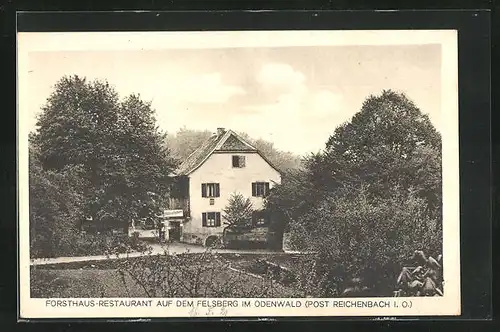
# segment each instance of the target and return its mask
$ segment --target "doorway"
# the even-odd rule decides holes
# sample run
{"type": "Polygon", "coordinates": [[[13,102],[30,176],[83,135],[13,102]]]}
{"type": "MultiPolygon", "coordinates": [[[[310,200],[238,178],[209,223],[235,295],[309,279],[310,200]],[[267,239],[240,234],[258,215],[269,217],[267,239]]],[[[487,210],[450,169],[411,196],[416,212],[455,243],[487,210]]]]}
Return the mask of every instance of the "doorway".
{"type": "Polygon", "coordinates": [[[172,241],[180,241],[181,237],[181,228],[180,221],[170,221],[169,236],[169,240],[172,241]]]}

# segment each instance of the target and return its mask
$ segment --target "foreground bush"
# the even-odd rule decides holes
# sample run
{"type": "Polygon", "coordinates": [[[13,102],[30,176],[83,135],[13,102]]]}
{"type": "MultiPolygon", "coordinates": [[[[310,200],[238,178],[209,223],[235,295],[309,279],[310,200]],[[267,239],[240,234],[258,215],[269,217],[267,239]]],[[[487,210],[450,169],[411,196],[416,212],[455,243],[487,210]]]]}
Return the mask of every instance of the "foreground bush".
{"type": "Polygon", "coordinates": [[[362,191],[355,195],[325,199],[304,221],[303,224],[314,224],[314,228],[302,228],[303,239],[309,239],[308,244],[311,249],[317,252],[316,256],[300,264],[303,271],[299,276],[303,286],[316,296],[333,297],[341,296],[344,290],[358,283],[366,294],[373,296],[392,296],[401,268],[406,264],[416,248],[436,257],[441,253],[442,240],[441,221],[429,217],[423,200],[410,194],[404,196],[396,190],[391,198],[382,200],[368,200],[362,191]]]}
{"type": "Polygon", "coordinates": [[[85,234],[68,231],[64,236],[64,241],[56,248],[51,247],[51,243],[41,239],[37,244],[36,251],[30,253],[33,258],[46,258],[53,257],[76,256],[113,255],[134,252],[144,252],[148,251],[150,247],[145,243],[139,240],[137,236],[129,237],[125,235],[120,236],[104,234],[85,234]]]}
{"type": "Polygon", "coordinates": [[[106,254],[110,255],[130,253],[135,251],[142,252],[149,250],[150,246],[139,240],[137,235],[130,237],[126,235],[113,236],[105,234],[82,234],[77,239],[73,246],[67,248],[66,252],[71,253],[75,256],[94,255],[101,255],[106,254]]]}
{"type": "Polygon", "coordinates": [[[148,255],[139,259],[124,259],[118,268],[124,287],[127,287],[126,279],[131,279],[144,290],[148,297],[232,297],[237,298],[260,297],[291,297],[296,296],[293,290],[282,286],[271,277],[266,275],[260,278],[248,274],[231,266],[231,262],[208,248],[203,254],[187,254],[175,255],[168,252],[166,247],[164,254],[148,255]]]}
{"type": "Polygon", "coordinates": [[[83,205],[84,198],[79,189],[81,186],[80,167],[67,167],[58,172],[43,169],[40,164],[39,159],[40,152],[36,146],[32,145],[30,149],[29,161],[30,165],[29,180],[30,253],[30,257],[53,257],[67,252],[66,248],[73,247],[78,237],[76,221],[84,218],[83,205]]]}
{"type": "Polygon", "coordinates": [[[39,160],[40,150],[33,143],[30,147],[29,197],[30,235],[30,258],[43,258],[67,256],[101,255],[111,253],[146,250],[147,248],[135,237],[112,236],[104,233],[99,234],[93,233],[82,234],[79,229],[80,220],[85,219],[84,206],[85,199],[82,193],[85,182],[82,178],[82,168],[77,166],[68,166],[57,172],[50,170],[43,169],[39,160]]]}

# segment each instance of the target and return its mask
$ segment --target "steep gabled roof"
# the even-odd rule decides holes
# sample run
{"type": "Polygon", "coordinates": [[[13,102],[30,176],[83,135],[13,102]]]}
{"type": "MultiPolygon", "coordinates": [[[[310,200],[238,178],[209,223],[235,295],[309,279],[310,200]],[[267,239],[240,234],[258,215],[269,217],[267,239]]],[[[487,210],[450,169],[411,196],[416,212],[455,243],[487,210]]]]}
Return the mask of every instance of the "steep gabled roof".
{"type": "Polygon", "coordinates": [[[256,149],[247,143],[241,138],[236,136],[236,134],[234,135],[229,135],[225,141],[221,142],[222,143],[218,149],[216,150],[223,151],[255,151],[256,149]]]}
{"type": "Polygon", "coordinates": [[[206,140],[203,144],[192,153],[181,163],[176,171],[176,175],[186,175],[190,173],[195,169],[201,165],[204,161],[214,150],[223,137],[223,135],[213,135],[206,140]]]}
{"type": "Polygon", "coordinates": [[[264,158],[272,167],[276,169],[257,149],[247,142],[239,135],[231,130],[222,130],[217,134],[215,134],[207,139],[203,144],[190,155],[188,157],[178,168],[174,174],[178,176],[183,175],[188,175],[201,166],[208,158],[213,153],[219,151],[229,151],[256,152],[264,158]]]}

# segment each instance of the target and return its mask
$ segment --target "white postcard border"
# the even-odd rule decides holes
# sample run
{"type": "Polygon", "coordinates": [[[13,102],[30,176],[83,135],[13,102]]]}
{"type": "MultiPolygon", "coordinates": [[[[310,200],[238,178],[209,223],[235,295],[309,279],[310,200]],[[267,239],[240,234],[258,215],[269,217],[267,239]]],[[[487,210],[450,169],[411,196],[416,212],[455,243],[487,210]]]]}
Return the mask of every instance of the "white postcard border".
{"type": "MultiPolygon", "coordinates": [[[[88,318],[111,317],[133,318],[142,317],[242,317],[299,316],[420,316],[459,315],[461,311],[460,292],[460,226],[459,195],[458,66],[457,30],[374,30],[370,31],[278,31],[172,32],[124,32],[18,33],[17,57],[18,93],[18,186],[19,277],[20,318],[88,318]],[[27,72],[29,53],[46,51],[133,50],[187,48],[260,47],[358,45],[416,45],[421,44],[442,44],[442,108],[443,194],[443,233],[444,297],[341,299],[274,299],[278,301],[301,301],[301,307],[281,308],[242,306],[243,301],[258,301],[271,299],[237,299],[240,307],[213,308],[199,307],[197,311],[190,307],[177,306],[165,307],[100,307],[64,307],[47,305],[47,299],[30,299],[30,266],[29,249],[28,138],[27,117],[29,113],[26,108],[28,76],[27,72]],[[328,307],[324,308],[305,307],[306,301],[323,301],[335,301],[388,301],[399,306],[364,308],[328,307]]],[[[61,301],[69,299],[49,299],[61,301]]],[[[71,299],[77,301],[91,299],[71,299]]],[[[181,299],[171,299],[174,303],[181,299]]],[[[104,299],[92,299],[97,302],[104,299]]],[[[194,301],[198,299],[183,299],[194,301]]]]}

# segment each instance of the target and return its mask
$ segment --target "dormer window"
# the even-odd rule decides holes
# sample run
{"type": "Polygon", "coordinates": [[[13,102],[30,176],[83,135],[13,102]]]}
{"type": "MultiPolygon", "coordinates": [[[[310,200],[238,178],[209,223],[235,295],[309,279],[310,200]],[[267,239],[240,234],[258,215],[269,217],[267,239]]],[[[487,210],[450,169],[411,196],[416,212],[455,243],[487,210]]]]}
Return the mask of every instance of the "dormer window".
{"type": "Polygon", "coordinates": [[[235,168],[241,168],[245,167],[245,156],[232,155],[232,167],[235,168]]]}

